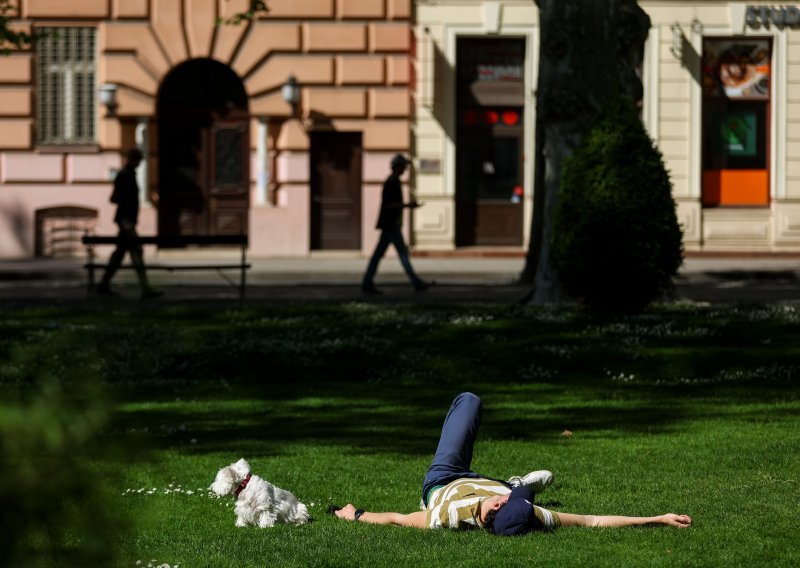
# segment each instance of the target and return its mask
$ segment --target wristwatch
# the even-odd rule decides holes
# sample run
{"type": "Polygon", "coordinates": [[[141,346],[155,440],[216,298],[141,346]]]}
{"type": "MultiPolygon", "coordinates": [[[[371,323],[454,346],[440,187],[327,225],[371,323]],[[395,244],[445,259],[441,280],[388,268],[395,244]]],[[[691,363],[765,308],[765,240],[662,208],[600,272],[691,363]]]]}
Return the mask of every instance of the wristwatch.
{"type": "Polygon", "coordinates": [[[357,521],[359,520],[361,516],[365,513],[365,510],[363,509],[357,509],[354,514],[354,520],[357,521]]]}

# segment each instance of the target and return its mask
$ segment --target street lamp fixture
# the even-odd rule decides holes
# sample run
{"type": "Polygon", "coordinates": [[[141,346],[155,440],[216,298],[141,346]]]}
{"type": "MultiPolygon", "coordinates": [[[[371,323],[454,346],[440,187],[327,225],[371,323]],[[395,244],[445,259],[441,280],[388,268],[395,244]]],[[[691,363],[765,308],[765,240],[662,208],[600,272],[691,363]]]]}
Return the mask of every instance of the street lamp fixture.
{"type": "Polygon", "coordinates": [[[99,87],[99,97],[100,101],[106,108],[106,117],[110,118],[115,117],[118,106],[117,99],[118,85],[111,83],[106,83],[99,87]]]}
{"type": "Polygon", "coordinates": [[[681,26],[677,21],[670,26],[672,37],[670,51],[675,58],[681,60],[683,56],[683,42],[684,40],[681,26]]]}
{"type": "Polygon", "coordinates": [[[281,95],[283,100],[291,106],[292,110],[292,114],[296,114],[300,99],[300,86],[295,76],[291,74],[281,88],[281,95]]]}

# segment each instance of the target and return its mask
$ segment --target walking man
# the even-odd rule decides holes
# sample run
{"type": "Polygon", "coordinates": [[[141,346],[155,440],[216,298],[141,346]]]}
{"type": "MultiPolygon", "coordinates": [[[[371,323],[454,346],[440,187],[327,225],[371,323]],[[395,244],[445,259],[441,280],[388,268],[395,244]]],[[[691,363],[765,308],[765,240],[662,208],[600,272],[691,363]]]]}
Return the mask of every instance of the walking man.
{"type": "Polygon", "coordinates": [[[650,517],[604,516],[574,514],[551,511],[534,504],[534,493],[543,491],[553,480],[552,473],[544,470],[502,481],[482,476],[470,470],[473,447],[480,423],[482,406],[479,398],[471,393],[461,393],[453,401],[444,423],[435,456],[423,482],[422,493],[423,510],[408,514],[389,512],[368,512],[351,504],[334,511],[337,517],[347,520],[430,529],[443,528],[458,530],[482,528],[499,535],[508,536],[522,535],[534,530],[550,530],[567,526],[618,527],[651,524],[660,524],[684,528],[691,525],[692,519],[686,515],[667,514],[650,517]]]}
{"type": "Polygon", "coordinates": [[[134,147],[128,151],[126,163],[122,170],[116,176],[110,201],[118,206],[114,220],[119,228],[117,245],[110,257],[107,268],[97,289],[97,294],[112,295],[118,295],[110,289],[110,281],[121,265],[126,252],[130,254],[132,263],[137,274],[141,289],[141,295],[143,299],[160,297],[162,293],[151,288],[148,282],[143,257],[142,247],[136,241],[137,237],[136,228],[140,206],[139,197],[139,189],[136,177],[136,169],[140,164],[143,158],[143,154],[140,149],[134,147]]]}
{"type": "Polygon", "coordinates": [[[386,180],[383,187],[380,211],[376,227],[381,230],[380,238],[371,258],[362,282],[362,292],[369,294],[378,294],[382,293],[374,286],[374,278],[379,264],[389,245],[394,245],[402,265],[415,290],[419,292],[427,290],[433,283],[424,281],[417,276],[410,262],[409,253],[402,234],[402,217],[404,208],[414,209],[420,206],[415,200],[404,204],[400,178],[411,163],[404,155],[396,154],[390,162],[392,173],[386,180]]]}

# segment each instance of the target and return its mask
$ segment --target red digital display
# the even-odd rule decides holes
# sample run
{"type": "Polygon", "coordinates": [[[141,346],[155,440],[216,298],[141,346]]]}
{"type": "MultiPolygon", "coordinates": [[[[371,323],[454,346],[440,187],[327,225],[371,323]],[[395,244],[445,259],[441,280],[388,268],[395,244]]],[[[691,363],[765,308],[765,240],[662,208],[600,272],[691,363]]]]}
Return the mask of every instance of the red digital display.
{"type": "Polygon", "coordinates": [[[486,111],[483,115],[484,123],[486,124],[493,125],[499,123],[499,113],[495,111],[486,111]]]}
{"type": "Polygon", "coordinates": [[[470,108],[461,110],[461,123],[466,126],[475,127],[482,125],[489,126],[499,125],[512,126],[516,126],[521,124],[523,119],[520,109],[508,108],[470,108]]]}
{"type": "Polygon", "coordinates": [[[515,111],[509,111],[511,110],[502,112],[502,122],[506,125],[511,126],[515,125],[519,123],[519,113],[515,111]]]}

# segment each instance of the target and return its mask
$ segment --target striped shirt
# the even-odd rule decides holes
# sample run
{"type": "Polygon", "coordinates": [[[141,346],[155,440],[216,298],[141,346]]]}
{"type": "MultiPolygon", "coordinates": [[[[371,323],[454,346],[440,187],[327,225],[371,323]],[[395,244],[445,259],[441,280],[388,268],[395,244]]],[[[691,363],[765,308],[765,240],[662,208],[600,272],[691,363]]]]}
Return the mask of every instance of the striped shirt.
{"type": "MultiPolygon", "coordinates": [[[[426,516],[426,527],[431,528],[447,528],[457,530],[463,530],[483,527],[480,518],[480,506],[485,499],[510,493],[512,491],[500,482],[481,478],[461,478],[433,491],[430,496],[426,516]]],[[[545,528],[552,530],[561,525],[558,513],[533,505],[535,514],[545,528]]]]}

